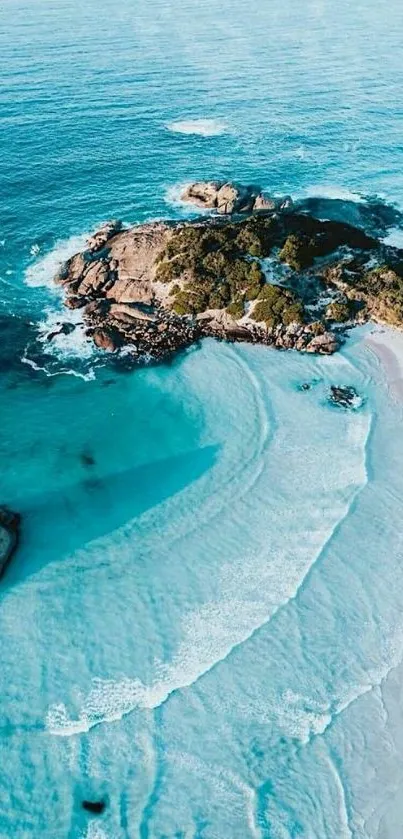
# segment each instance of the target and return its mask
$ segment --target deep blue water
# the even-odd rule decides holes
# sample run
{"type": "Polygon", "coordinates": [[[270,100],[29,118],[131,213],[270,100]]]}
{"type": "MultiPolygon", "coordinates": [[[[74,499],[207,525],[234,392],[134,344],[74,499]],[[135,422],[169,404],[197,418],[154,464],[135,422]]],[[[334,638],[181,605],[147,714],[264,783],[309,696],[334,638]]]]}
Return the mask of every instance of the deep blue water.
{"type": "Polygon", "coordinates": [[[401,839],[401,823],[402,547],[400,532],[402,485],[401,407],[396,380],[386,386],[384,370],[361,329],[333,359],[315,359],[253,347],[229,347],[208,341],[168,365],[129,372],[94,352],[79,330],[50,346],[38,339],[63,313],[51,280],[59,262],[79,248],[87,232],[111,216],[130,222],[185,214],[177,198],[179,185],[195,178],[231,178],[297,197],[321,195],[347,202],[371,195],[403,207],[403,153],[401,115],[403,5],[394,0],[386,7],[371,0],[194,1],[4,0],[0,9],[1,90],[0,131],[0,498],[23,512],[22,544],[0,591],[1,696],[0,838],[182,839],[401,839]],[[353,384],[366,398],[360,411],[345,413],[329,406],[326,393],[331,383],[353,384]],[[81,799],[99,796],[109,801],[104,816],[94,820],[82,811],[81,799]],[[298,390],[302,381],[313,381],[311,391],[298,390]]]}

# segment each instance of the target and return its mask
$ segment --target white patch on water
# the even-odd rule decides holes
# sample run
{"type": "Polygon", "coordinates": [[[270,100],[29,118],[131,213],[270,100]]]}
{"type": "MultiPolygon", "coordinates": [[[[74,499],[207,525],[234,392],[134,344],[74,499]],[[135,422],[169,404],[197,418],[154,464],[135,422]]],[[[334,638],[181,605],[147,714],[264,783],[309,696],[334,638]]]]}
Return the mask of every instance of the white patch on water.
{"type": "Polygon", "coordinates": [[[111,835],[106,833],[102,827],[96,821],[91,821],[88,826],[86,830],[82,835],[82,839],[114,839],[111,835]]]}
{"type": "Polygon", "coordinates": [[[336,199],[344,201],[350,201],[356,203],[365,203],[365,199],[359,194],[341,186],[325,184],[318,184],[306,188],[296,193],[295,197],[299,199],[310,198],[321,198],[336,199]]]}
{"type": "Polygon", "coordinates": [[[171,132],[187,135],[198,135],[206,137],[218,136],[227,132],[228,126],[224,120],[208,118],[201,118],[197,119],[192,119],[175,121],[167,124],[166,126],[171,132]]]}
{"type": "Polygon", "coordinates": [[[403,248],[403,229],[399,228],[393,228],[383,240],[384,244],[399,248],[403,248]]]}
{"type": "Polygon", "coordinates": [[[77,309],[74,310],[63,308],[63,310],[47,309],[45,318],[39,325],[39,340],[46,348],[46,352],[61,358],[77,357],[81,359],[87,359],[93,357],[96,353],[96,349],[92,340],[86,334],[86,327],[82,317],[82,311],[77,309]],[[61,333],[57,334],[50,341],[47,337],[62,327],[62,324],[69,324],[75,328],[67,334],[61,333]]]}
{"type": "Polygon", "coordinates": [[[41,287],[46,286],[50,288],[54,288],[54,279],[63,264],[76,253],[83,250],[90,234],[86,233],[73,236],[66,240],[62,240],[58,241],[53,249],[28,267],[25,272],[25,281],[29,286],[36,287],[41,287]]]}

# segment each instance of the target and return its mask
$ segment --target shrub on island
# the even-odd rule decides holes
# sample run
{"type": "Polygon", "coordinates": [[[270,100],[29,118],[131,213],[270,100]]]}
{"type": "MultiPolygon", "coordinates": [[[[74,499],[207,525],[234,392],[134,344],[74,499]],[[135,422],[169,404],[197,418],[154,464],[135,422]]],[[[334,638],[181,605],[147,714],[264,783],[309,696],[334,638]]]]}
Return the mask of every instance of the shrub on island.
{"type": "Polygon", "coordinates": [[[253,300],[257,298],[264,283],[264,277],[258,261],[241,252],[241,247],[258,250],[259,239],[250,231],[240,231],[239,225],[231,225],[203,226],[185,227],[175,232],[158,256],[156,272],[156,279],[168,284],[186,272],[187,281],[182,289],[176,282],[170,291],[173,309],[179,314],[196,314],[207,309],[222,309],[234,304],[234,311],[239,311],[239,301],[243,296],[247,300],[253,300]]]}
{"type": "Polygon", "coordinates": [[[283,262],[287,263],[293,270],[300,271],[312,265],[315,254],[315,243],[309,238],[295,234],[290,234],[286,240],[284,245],[279,254],[279,259],[283,262]]]}
{"type": "Polygon", "coordinates": [[[334,321],[340,323],[347,322],[350,318],[352,313],[351,310],[351,305],[347,302],[334,301],[326,307],[326,319],[334,321]]]}
{"type": "Polygon", "coordinates": [[[242,298],[236,298],[228,305],[226,310],[228,314],[232,316],[236,320],[242,318],[244,314],[244,302],[242,298]]]}
{"type": "Polygon", "coordinates": [[[294,291],[281,287],[267,284],[261,291],[251,314],[251,317],[258,322],[264,322],[268,328],[272,328],[280,324],[288,325],[294,322],[299,323],[303,323],[304,317],[304,308],[302,303],[294,291]]]}

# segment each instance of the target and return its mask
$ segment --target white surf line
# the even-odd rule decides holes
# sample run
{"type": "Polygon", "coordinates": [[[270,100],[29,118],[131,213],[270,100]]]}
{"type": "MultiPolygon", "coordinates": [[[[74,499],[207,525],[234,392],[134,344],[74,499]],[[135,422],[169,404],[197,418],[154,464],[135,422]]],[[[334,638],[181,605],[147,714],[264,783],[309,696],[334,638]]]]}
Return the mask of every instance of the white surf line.
{"type": "MultiPolygon", "coordinates": [[[[75,720],[69,719],[65,705],[61,703],[49,709],[46,719],[46,727],[49,733],[56,736],[67,737],[86,732],[99,724],[117,722],[136,708],[150,710],[159,707],[166,702],[170,695],[179,690],[193,686],[205,675],[227,659],[233,651],[249,640],[282,609],[287,607],[297,596],[307,577],[350,511],[350,504],[346,512],[333,527],[328,537],[301,580],[299,580],[293,593],[281,602],[269,613],[265,604],[258,605],[256,619],[250,622],[250,611],[251,605],[249,601],[207,604],[198,613],[199,629],[203,629],[204,621],[209,628],[209,644],[202,651],[195,645],[189,649],[185,649],[185,655],[181,657],[181,647],[171,663],[160,665],[159,674],[163,677],[150,686],[145,685],[140,679],[125,679],[118,682],[97,678],[92,681],[92,689],[87,697],[81,716],[75,720]],[[245,625],[240,630],[240,636],[233,642],[225,638],[226,625],[223,626],[224,637],[220,639],[220,626],[217,620],[216,608],[225,610],[225,605],[232,615],[235,611],[238,617],[238,632],[240,623],[245,625]],[[211,651],[214,646],[213,626],[218,633],[215,642],[224,641],[221,656],[211,659],[211,651]],[[183,660],[187,661],[187,670],[183,670],[183,660]],[[193,653],[196,659],[192,662],[189,658],[193,653]],[[200,654],[206,658],[200,662],[200,654]]],[[[331,723],[330,718],[324,726],[322,734],[331,723]]],[[[354,495],[354,499],[362,488],[361,486],[354,495]]],[[[369,690],[373,686],[369,685],[364,690],[369,690]]]]}
{"type": "MultiPolygon", "coordinates": [[[[251,602],[246,601],[206,604],[195,618],[199,621],[199,628],[210,627],[207,645],[202,643],[201,651],[194,643],[190,649],[183,645],[184,656],[179,646],[178,653],[170,663],[161,665],[159,672],[161,679],[148,686],[138,679],[126,679],[119,682],[101,679],[92,679],[93,686],[85,702],[81,716],[75,720],[68,719],[66,707],[62,703],[49,709],[46,720],[46,727],[50,734],[66,737],[87,732],[98,724],[116,722],[137,708],[150,710],[161,706],[176,691],[191,687],[201,678],[227,659],[237,649],[270,622],[280,610],[287,607],[297,596],[317,562],[323,554],[334,535],[350,512],[350,504],[344,515],[336,522],[324,543],[291,594],[283,599],[271,612],[265,604],[257,604],[257,613],[255,619],[250,616],[251,602]],[[224,624],[220,626],[216,614],[222,619],[225,608],[230,609],[229,620],[235,611],[238,617],[238,637],[233,641],[225,635],[231,631],[224,624]],[[218,657],[212,650],[215,645],[222,652],[218,657]],[[211,627],[218,633],[214,643],[211,627]],[[195,657],[193,662],[188,659],[193,653],[195,657]],[[182,666],[186,660],[186,669],[182,666]]],[[[324,725],[321,734],[332,723],[330,718],[324,725]]],[[[372,685],[366,685],[364,691],[372,689],[372,685]]],[[[360,487],[354,497],[364,488],[360,487]]]]}
{"type": "Polygon", "coordinates": [[[339,805],[338,809],[339,811],[340,827],[342,832],[339,835],[339,839],[353,839],[353,833],[350,826],[345,788],[339,772],[328,750],[327,761],[331,775],[333,776],[338,795],[339,805]]]}

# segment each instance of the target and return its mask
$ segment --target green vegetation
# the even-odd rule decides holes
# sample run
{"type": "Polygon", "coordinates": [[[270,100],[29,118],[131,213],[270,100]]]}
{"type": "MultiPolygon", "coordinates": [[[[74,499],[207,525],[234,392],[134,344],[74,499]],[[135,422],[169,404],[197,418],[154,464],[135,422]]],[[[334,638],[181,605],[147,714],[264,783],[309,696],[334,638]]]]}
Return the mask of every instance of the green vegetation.
{"type": "Polygon", "coordinates": [[[226,310],[228,314],[230,314],[233,318],[237,320],[243,317],[244,313],[244,302],[242,298],[237,298],[232,301],[228,306],[226,310]]]}
{"type": "Polygon", "coordinates": [[[230,309],[232,313],[243,312],[244,302],[258,297],[264,283],[264,276],[256,257],[261,257],[269,253],[273,243],[274,227],[271,219],[251,219],[242,224],[222,223],[203,225],[186,225],[177,228],[163,250],[156,259],[156,279],[165,283],[169,283],[181,277],[183,281],[181,288],[176,282],[170,291],[173,309],[179,314],[196,314],[210,308],[230,309]]]}
{"type": "Polygon", "coordinates": [[[280,260],[287,263],[294,271],[300,271],[312,265],[316,252],[316,247],[315,240],[307,237],[295,234],[291,234],[287,239],[279,255],[280,260]]]}
{"type": "Polygon", "coordinates": [[[403,276],[397,269],[388,265],[383,265],[364,274],[359,278],[354,278],[354,290],[358,291],[360,297],[365,299],[369,313],[381,320],[396,326],[403,326],[403,276]]]}
{"type": "Polygon", "coordinates": [[[351,309],[351,305],[347,302],[342,302],[334,301],[327,307],[326,312],[326,318],[333,321],[341,323],[348,321],[351,317],[352,312],[351,309]]]}
{"type": "Polygon", "coordinates": [[[280,324],[288,325],[293,322],[302,323],[304,319],[304,308],[298,296],[291,290],[278,286],[266,285],[261,291],[251,316],[257,322],[264,321],[267,327],[272,328],[280,324]]]}

